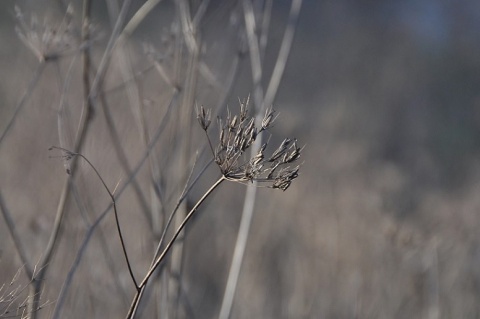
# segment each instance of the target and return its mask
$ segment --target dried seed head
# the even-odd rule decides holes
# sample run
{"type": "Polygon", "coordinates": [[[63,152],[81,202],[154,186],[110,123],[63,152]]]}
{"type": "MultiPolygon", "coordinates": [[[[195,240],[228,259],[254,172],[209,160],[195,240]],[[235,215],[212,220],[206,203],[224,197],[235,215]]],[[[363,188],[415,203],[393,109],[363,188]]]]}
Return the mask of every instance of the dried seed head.
{"type": "Polygon", "coordinates": [[[242,103],[239,99],[240,105],[240,121],[244,121],[247,117],[248,115],[248,108],[250,99],[250,95],[249,95],[246,100],[245,99],[242,103]]]}
{"type": "Polygon", "coordinates": [[[286,139],[285,138],[277,149],[268,160],[269,162],[273,162],[275,161],[284,155],[287,149],[287,148],[291,141],[291,139],[287,138],[286,139]]]}
{"type": "MultiPolygon", "coordinates": [[[[35,55],[41,61],[46,61],[55,59],[70,53],[73,53],[88,44],[87,43],[81,44],[78,35],[75,31],[73,25],[73,6],[69,5],[61,23],[55,25],[47,20],[42,24],[38,22],[37,16],[32,15],[29,20],[25,16],[19,7],[15,7],[17,25],[15,29],[20,39],[35,55]]],[[[93,32],[95,28],[91,24],[87,27],[93,32]]],[[[92,35],[90,41],[97,37],[92,35]]]]}
{"type": "Polygon", "coordinates": [[[258,152],[250,161],[252,164],[253,165],[257,165],[261,163],[263,161],[264,157],[263,151],[261,148],[258,152]]]}
{"type": "MultiPolygon", "coordinates": [[[[297,140],[288,138],[284,139],[276,150],[268,157],[265,156],[265,150],[267,149],[268,141],[262,145],[256,154],[249,159],[246,155],[247,151],[256,140],[257,135],[267,130],[271,125],[275,119],[275,111],[271,108],[267,109],[259,130],[255,125],[255,119],[247,115],[248,99],[244,103],[240,102],[240,111],[239,115],[233,115],[227,107],[227,116],[223,120],[218,116],[219,134],[219,141],[216,147],[211,147],[214,154],[214,159],[224,177],[232,181],[243,183],[255,181],[259,183],[269,183],[268,187],[286,190],[298,175],[299,165],[292,169],[289,165],[297,160],[300,156],[302,149],[297,146],[297,140]]],[[[202,128],[206,131],[210,122],[210,111],[205,111],[202,107],[199,111],[197,108],[197,117],[202,128]]]]}
{"type": "Polygon", "coordinates": [[[298,166],[293,169],[287,168],[280,171],[278,176],[276,177],[272,187],[274,188],[278,188],[284,191],[289,187],[294,179],[298,177],[298,174],[299,166],[298,166]]]}
{"type": "Polygon", "coordinates": [[[257,128],[255,127],[253,127],[250,133],[250,139],[252,140],[252,144],[256,139],[257,135],[257,128]]]}
{"type": "Polygon", "coordinates": [[[276,117],[274,116],[275,114],[275,110],[271,107],[270,107],[266,109],[265,115],[262,121],[262,130],[267,130],[271,125],[274,121],[276,117]]]}
{"type": "Polygon", "coordinates": [[[301,148],[297,147],[297,140],[295,139],[293,144],[290,147],[291,152],[286,152],[284,156],[283,161],[285,163],[291,163],[297,160],[300,156],[301,152],[303,148],[301,148]]]}
{"type": "Polygon", "coordinates": [[[198,121],[203,130],[205,130],[206,131],[211,123],[211,110],[209,109],[207,110],[206,111],[202,105],[199,110],[197,106],[196,105],[197,119],[198,121]]]}
{"type": "Polygon", "coordinates": [[[237,122],[238,118],[236,114],[231,121],[229,125],[230,130],[233,131],[237,128],[237,122]]]}
{"type": "Polygon", "coordinates": [[[220,143],[220,146],[225,147],[226,143],[225,135],[225,131],[222,127],[220,130],[220,135],[219,139],[220,143]]]}

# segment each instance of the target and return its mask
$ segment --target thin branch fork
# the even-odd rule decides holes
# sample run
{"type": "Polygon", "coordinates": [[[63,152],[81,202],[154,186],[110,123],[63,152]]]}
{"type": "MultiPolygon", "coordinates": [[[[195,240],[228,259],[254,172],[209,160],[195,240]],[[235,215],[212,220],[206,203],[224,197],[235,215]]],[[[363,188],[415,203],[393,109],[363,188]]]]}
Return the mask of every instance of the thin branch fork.
{"type": "Polygon", "coordinates": [[[80,153],[76,153],[60,147],[53,146],[48,149],[50,150],[57,149],[62,151],[65,153],[64,157],[67,161],[76,156],[78,156],[85,160],[94,171],[109,195],[112,201],[116,223],[117,230],[119,235],[123,252],[127,265],[130,275],[135,286],[138,291],[139,286],[135,278],[127,253],[125,244],[120,225],[116,204],[115,197],[106,184],[104,180],[94,165],[89,161],[87,157],[86,157],[80,153]]]}

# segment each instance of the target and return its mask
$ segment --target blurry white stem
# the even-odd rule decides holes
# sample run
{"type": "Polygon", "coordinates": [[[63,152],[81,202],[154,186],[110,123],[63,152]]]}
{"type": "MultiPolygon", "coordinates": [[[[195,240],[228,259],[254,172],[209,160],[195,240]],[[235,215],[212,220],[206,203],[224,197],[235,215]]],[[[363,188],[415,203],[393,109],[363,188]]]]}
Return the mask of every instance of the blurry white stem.
{"type": "MultiPolygon", "coordinates": [[[[293,40],[301,6],[303,0],[293,0],[291,5],[288,22],[279,53],[265,96],[263,96],[263,91],[261,86],[262,68],[257,37],[255,35],[255,22],[252,5],[249,0],[243,0],[245,19],[251,61],[254,86],[254,99],[258,114],[262,115],[266,107],[270,106],[273,101],[276,94],[282,77],[293,40]]],[[[219,316],[220,319],[228,319],[230,315],[243,259],[253,216],[253,212],[256,196],[256,181],[252,185],[247,188],[241,220],[234,251],[219,316]]],[[[262,143],[262,136],[260,135],[252,146],[251,150],[252,158],[257,153],[262,143]]],[[[261,43],[264,47],[267,44],[261,43]]],[[[264,17],[269,18],[269,14],[264,17]]],[[[264,24],[263,29],[267,28],[264,24]]],[[[265,34],[262,38],[266,38],[265,34]]]]}
{"type": "Polygon", "coordinates": [[[225,319],[229,318],[232,306],[241,267],[243,259],[250,228],[256,196],[256,181],[254,184],[248,187],[246,193],[242,215],[241,221],[237,237],[237,239],[227,282],[220,312],[219,317],[221,319],[225,319]]]}

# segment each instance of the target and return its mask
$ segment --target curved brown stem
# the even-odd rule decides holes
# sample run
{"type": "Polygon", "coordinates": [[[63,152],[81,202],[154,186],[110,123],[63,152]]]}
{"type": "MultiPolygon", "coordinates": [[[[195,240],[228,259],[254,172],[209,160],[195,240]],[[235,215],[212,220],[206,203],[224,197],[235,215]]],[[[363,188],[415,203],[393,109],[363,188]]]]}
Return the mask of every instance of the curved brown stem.
{"type": "Polygon", "coordinates": [[[133,300],[128,313],[126,317],[128,319],[133,319],[138,308],[138,306],[141,300],[146,286],[150,278],[161,263],[165,258],[167,254],[170,250],[183,229],[188,222],[192,217],[199,207],[205,200],[226,178],[223,176],[217,180],[197,202],[193,208],[191,209],[177,229],[171,239],[166,246],[162,252],[152,265],[142,281],[139,285],[136,293],[133,300]]]}

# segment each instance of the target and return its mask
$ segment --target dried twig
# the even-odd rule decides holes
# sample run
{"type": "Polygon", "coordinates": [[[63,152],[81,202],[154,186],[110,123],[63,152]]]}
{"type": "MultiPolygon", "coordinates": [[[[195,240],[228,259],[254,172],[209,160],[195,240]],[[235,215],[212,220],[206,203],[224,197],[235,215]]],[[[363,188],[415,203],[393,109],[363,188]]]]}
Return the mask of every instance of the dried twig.
{"type": "MultiPolygon", "coordinates": [[[[71,285],[74,276],[78,268],[92,236],[100,223],[107,215],[113,206],[113,202],[106,207],[106,208],[97,218],[87,231],[74,259],[74,260],[65,280],[58,298],[58,301],[52,318],[56,319],[60,318],[61,313],[64,301],[66,299],[67,293],[71,285]]],[[[131,175],[127,178],[123,185],[119,187],[115,194],[116,198],[119,198],[130,184],[143,166],[149,155],[149,154],[157,142],[164,131],[169,120],[171,111],[177,104],[178,92],[175,92],[167,107],[167,111],[151,140],[146,151],[133,170],[131,175]]]]}
{"type": "Polygon", "coordinates": [[[116,225],[120,240],[124,255],[131,278],[136,288],[139,288],[132,269],[131,264],[128,257],[125,244],[120,225],[116,204],[115,197],[106,184],[104,180],[94,165],[89,161],[87,157],[80,153],[73,152],[63,148],[55,146],[53,146],[48,149],[51,150],[56,149],[63,152],[63,159],[68,162],[72,160],[74,157],[78,156],[85,160],[90,166],[94,171],[109,195],[112,201],[116,223],[116,225]]]}

